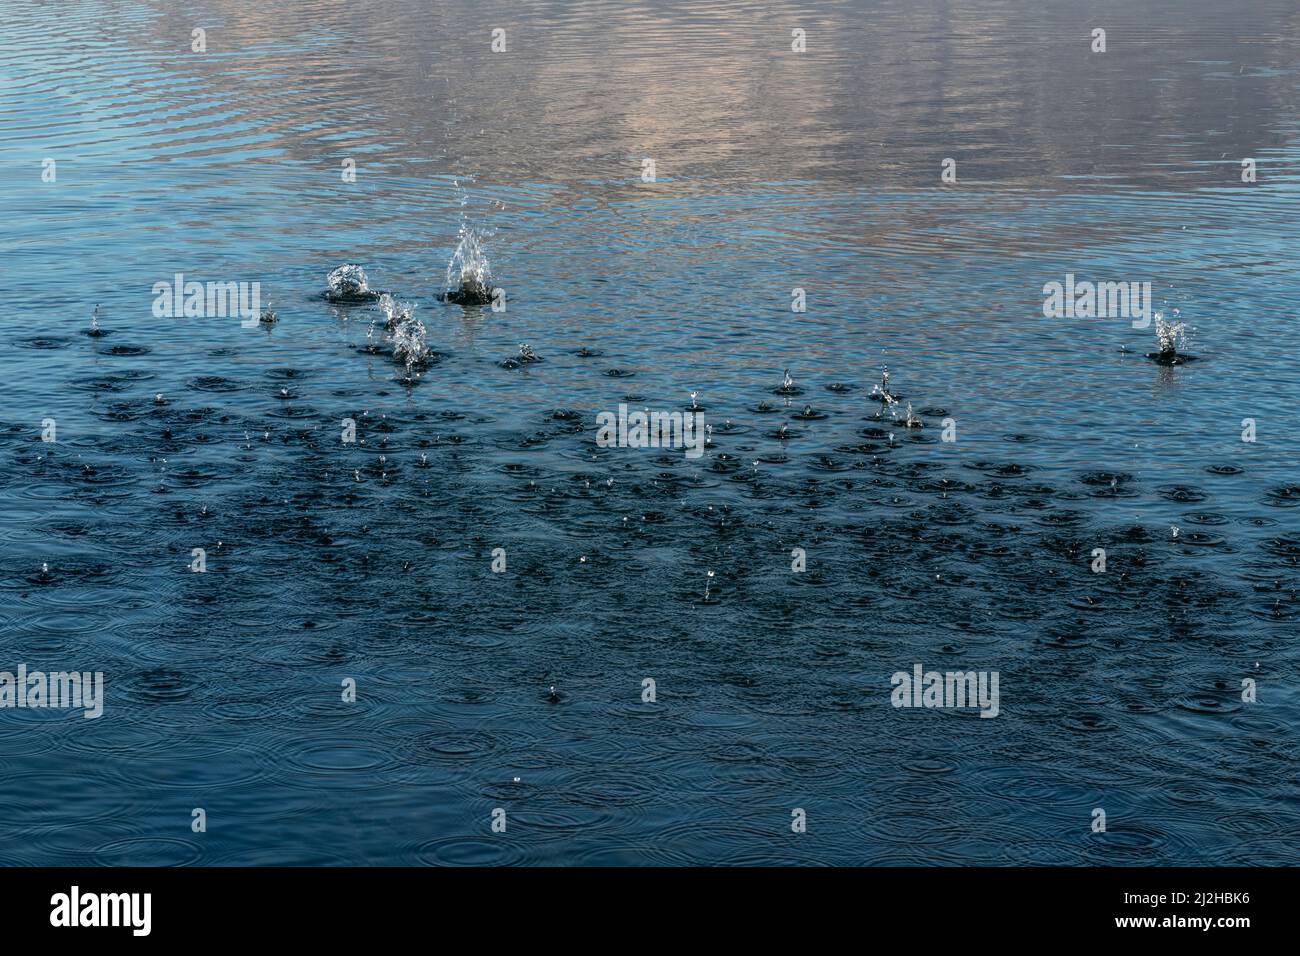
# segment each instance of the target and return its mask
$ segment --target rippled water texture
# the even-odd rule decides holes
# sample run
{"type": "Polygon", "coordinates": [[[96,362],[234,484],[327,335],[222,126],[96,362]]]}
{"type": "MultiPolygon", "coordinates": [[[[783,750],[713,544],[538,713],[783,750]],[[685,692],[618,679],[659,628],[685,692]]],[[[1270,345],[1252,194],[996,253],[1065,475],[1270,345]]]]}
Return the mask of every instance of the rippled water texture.
{"type": "Polygon", "coordinates": [[[7,864],[1295,863],[1300,830],[1296,735],[1300,566],[1297,73],[1300,14],[1292,2],[507,3],[147,2],[40,4],[14,1],[0,10],[0,668],[102,670],[108,696],[101,719],[56,709],[0,709],[0,855],[7,864]],[[1154,306],[1185,324],[1189,365],[1148,362],[1157,337],[1122,318],[1044,318],[1043,285],[1065,277],[1152,283],[1154,306]],[[596,415],[620,405],[680,411],[694,392],[713,433],[705,455],[596,446],[596,415]],[[913,666],[1000,672],[1001,713],[890,707],[890,674],[913,666]],[[154,317],[152,288],[179,273],[199,281],[256,281],[275,321],[154,317]],[[438,302],[462,225],[480,235],[506,310],[438,302]],[[327,302],[326,273],[351,263],[403,307],[400,362],[377,301],[327,302]],[[871,391],[885,363],[901,402],[883,417],[871,391]],[[910,402],[922,429],[894,422],[910,402]]]}

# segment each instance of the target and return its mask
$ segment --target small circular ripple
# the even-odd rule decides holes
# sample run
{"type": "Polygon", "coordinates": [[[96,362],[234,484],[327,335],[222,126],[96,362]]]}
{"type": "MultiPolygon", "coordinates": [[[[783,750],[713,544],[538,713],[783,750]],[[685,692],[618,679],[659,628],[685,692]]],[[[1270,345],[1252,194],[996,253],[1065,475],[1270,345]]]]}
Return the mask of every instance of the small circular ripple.
{"type": "MultiPolygon", "coordinates": [[[[526,863],[527,856],[516,835],[508,833],[479,836],[458,836],[428,841],[416,847],[414,853],[418,862],[427,866],[458,866],[481,867],[516,866],[526,863]]],[[[488,824],[485,816],[484,827],[488,824]]]]}
{"type": "Polygon", "coordinates": [[[104,866],[127,866],[138,867],[161,866],[185,866],[197,862],[204,853],[199,844],[186,839],[158,837],[137,837],[108,843],[94,849],[92,853],[97,863],[104,866]]]}
{"type": "Polygon", "coordinates": [[[1300,506],[1300,485],[1289,485],[1270,489],[1262,500],[1263,504],[1274,507],[1293,507],[1300,506]]]}

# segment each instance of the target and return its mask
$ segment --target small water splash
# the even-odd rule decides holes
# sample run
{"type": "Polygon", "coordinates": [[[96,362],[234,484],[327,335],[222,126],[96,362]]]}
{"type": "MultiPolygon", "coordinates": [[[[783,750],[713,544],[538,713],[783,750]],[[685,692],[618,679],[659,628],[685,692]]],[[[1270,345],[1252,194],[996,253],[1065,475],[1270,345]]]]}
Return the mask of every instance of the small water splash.
{"type": "Polygon", "coordinates": [[[786,396],[800,394],[802,390],[797,386],[789,368],[784,370],[782,383],[773,391],[777,394],[786,396]]]}
{"type": "Polygon", "coordinates": [[[365,271],[359,264],[344,264],[331,271],[327,277],[327,288],[324,296],[329,302],[351,304],[373,301],[381,294],[371,289],[365,271]]]}
{"type": "Polygon", "coordinates": [[[109,334],[107,330],[101,328],[99,320],[100,316],[100,305],[97,304],[94,308],[90,320],[90,328],[83,333],[89,337],[96,338],[109,334]]]}
{"type": "Polygon", "coordinates": [[[458,244],[448,263],[442,300],[464,305],[482,305],[492,301],[492,285],[490,265],[483,248],[483,238],[470,224],[462,222],[458,232],[458,244]]]}
{"type": "Polygon", "coordinates": [[[542,357],[536,353],[532,346],[521,342],[518,355],[506,359],[499,363],[500,367],[508,369],[516,369],[524,366],[542,361],[542,357]]]}

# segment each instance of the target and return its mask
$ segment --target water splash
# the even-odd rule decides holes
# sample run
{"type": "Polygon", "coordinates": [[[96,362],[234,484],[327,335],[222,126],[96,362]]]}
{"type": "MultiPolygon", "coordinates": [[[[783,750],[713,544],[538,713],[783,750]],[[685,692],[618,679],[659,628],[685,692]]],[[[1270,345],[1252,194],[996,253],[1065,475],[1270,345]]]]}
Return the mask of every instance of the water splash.
{"type": "Polygon", "coordinates": [[[871,397],[883,402],[887,406],[891,406],[897,404],[900,397],[891,392],[889,385],[889,373],[887,365],[882,365],[881,380],[879,384],[873,386],[871,393],[871,397]]]}
{"type": "Polygon", "coordinates": [[[527,344],[519,344],[519,355],[505,359],[499,363],[500,367],[510,369],[517,369],[529,364],[541,362],[543,358],[535,352],[533,347],[527,344]]]}
{"type": "Polygon", "coordinates": [[[784,370],[782,383],[773,391],[777,394],[789,396],[799,394],[803,391],[797,385],[789,369],[784,370]]]}
{"type": "Polygon", "coordinates": [[[442,300],[464,305],[481,305],[493,301],[490,265],[482,246],[483,237],[470,225],[462,223],[458,232],[458,244],[448,264],[442,300]]]}
{"type": "Polygon", "coordinates": [[[428,362],[431,352],[427,342],[427,329],[414,314],[414,306],[394,304],[396,318],[390,317],[396,324],[391,336],[395,358],[404,363],[406,371],[405,380],[409,382],[418,378],[418,370],[428,362]]]}
{"type": "Polygon", "coordinates": [[[1158,352],[1148,353],[1147,357],[1158,364],[1167,366],[1178,365],[1194,360],[1195,356],[1179,351],[1187,346],[1188,332],[1185,323],[1177,319],[1179,312],[1175,309],[1175,318],[1167,321],[1163,312],[1158,311],[1154,314],[1156,334],[1159,348],[1158,352]]]}
{"type": "Polygon", "coordinates": [[[1185,324],[1180,321],[1166,321],[1162,312],[1157,312],[1155,316],[1156,331],[1161,353],[1172,353],[1177,351],[1178,346],[1185,344],[1185,324]]]}
{"type": "Polygon", "coordinates": [[[413,307],[398,302],[391,294],[384,293],[379,296],[378,305],[385,317],[385,329],[389,332],[393,331],[406,319],[410,317],[413,307]]]}
{"type": "Polygon", "coordinates": [[[370,288],[365,271],[359,264],[344,264],[331,271],[327,277],[327,288],[324,296],[328,301],[338,303],[353,303],[368,302],[377,298],[380,294],[370,288]]]}
{"type": "Polygon", "coordinates": [[[83,333],[89,337],[96,338],[109,334],[108,331],[100,327],[99,321],[100,313],[100,305],[97,304],[94,308],[90,320],[90,328],[83,333]]]}

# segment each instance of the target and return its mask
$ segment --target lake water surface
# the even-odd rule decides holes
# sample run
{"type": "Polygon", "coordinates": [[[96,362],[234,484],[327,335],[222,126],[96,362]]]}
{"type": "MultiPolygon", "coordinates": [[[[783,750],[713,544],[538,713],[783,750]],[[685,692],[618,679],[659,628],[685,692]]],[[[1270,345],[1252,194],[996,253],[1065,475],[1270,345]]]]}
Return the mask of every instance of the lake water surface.
{"type": "Polygon", "coordinates": [[[0,669],[103,671],[104,716],[50,708],[0,709],[0,864],[1296,864],[1299,830],[1300,613],[1300,280],[1300,11],[1293,2],[497,2],[12,2],[0,17],[0,669]],[[1149,362],[1157,335],[1123,317],[1044,317],[1044,284],[1078,280],[1151,283],[1153,308],[1186,325],[1186,366],[1149,362]],[[373,285],[417,306],[436,357],[412,385],[390,354],[378,308],[324,302],[325,274],[345,261],[363,264],[373,285]],[[689,408],[693,391],[713,434],[707,452],[598,447],[595,417],[604,410],[689,408]],[[258,281],[278,321],[249,330],[231,317],[156,318],[153,287],[179,273],[198,281],[258,281]],[[999,672],[1000,712],[891,707],[891,674],[925,670],[999,672]],[[481,234],[505,311],[437,302],[462,225],[481,234]],[[870,393],[886,363],[902,404],[885,412],[870,393]],[[523,342],[544,361],[504,368],[523,342]],[[909,400],[924,429],[895,421],[909,400]],[[788,368],[798,394],[776,393],[788,368]]]}

